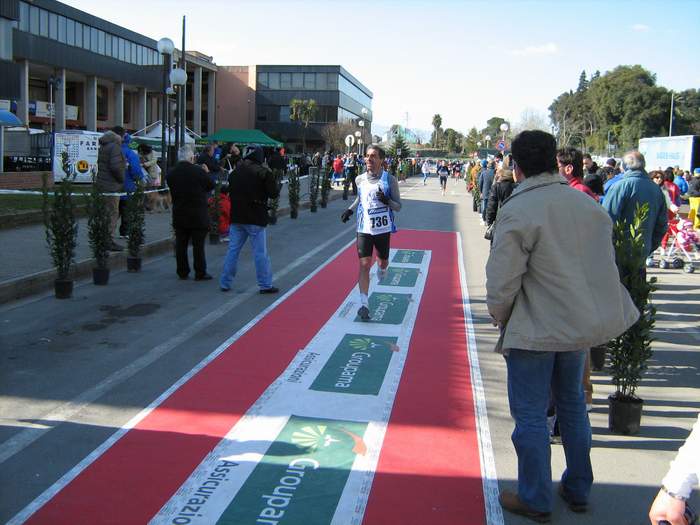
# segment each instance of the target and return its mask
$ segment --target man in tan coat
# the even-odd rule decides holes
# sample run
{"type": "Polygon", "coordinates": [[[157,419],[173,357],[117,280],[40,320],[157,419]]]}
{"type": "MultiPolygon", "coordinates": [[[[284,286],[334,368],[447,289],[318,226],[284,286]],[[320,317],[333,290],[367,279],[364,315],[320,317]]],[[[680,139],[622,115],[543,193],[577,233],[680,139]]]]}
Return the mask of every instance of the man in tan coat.
{"type": "Polygon", "coordinates": [[[567,464],[558,492],[572,511],[584,513],[593,479],[590,457],[591,433],[581,382],[586,353],[590,347],[604,343],[622,333],[640,316],[618,276],[612,242],[612,222],[608,215],[594,200],[569,186],[564,178],[557,173],[556,144],[554,137],[542,131],[523,131],[512,142],[515,178],[519,185],[501,207],[496,223],[492,248],[486,269],[488,310],[502,331],[497,350],[506,355],[510,409],[516,424],[512,437],[518,458],[518,493],[502,492],[499,502],[507,510],[540,522],[549,522],[551,509],[551,481],[550,448],[546,414],[551,391],[555,401],[567,464]]]}

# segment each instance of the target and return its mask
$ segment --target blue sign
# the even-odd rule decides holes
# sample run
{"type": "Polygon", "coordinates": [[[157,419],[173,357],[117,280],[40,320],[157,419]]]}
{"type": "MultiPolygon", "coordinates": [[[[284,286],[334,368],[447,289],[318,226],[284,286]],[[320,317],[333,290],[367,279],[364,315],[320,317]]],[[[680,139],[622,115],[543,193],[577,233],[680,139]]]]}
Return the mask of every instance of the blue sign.
{"type": "Polygon", "coordinates": [[[497,146],[496,146],[498,150],[503,151],[506,149],[506,145],[504,141],[502,140],[498,142],[497,146]]]}

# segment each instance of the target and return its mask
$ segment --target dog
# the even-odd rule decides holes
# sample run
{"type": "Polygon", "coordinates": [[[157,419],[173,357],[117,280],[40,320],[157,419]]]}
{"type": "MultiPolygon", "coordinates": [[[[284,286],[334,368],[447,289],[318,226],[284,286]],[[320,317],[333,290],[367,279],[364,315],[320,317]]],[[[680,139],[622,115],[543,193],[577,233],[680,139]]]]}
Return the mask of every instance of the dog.
{"type": "Polygon", "coordinates": [[[164,212],[169,210],[172,205],[172,200],[168,189],[166,188],[159,191],[153,191],[145,194],[146,200],[145,204],[147,211],[152,213],[157,212],[164,212]]]}

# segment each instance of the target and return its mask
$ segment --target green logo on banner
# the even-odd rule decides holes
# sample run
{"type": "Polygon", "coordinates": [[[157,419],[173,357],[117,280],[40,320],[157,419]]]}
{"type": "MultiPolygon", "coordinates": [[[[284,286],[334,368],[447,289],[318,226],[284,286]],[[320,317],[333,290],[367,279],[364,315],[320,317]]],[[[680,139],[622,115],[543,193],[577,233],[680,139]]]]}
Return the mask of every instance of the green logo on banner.
{"type": "Polygon", "coordinates": [[[228,525],[254,524],[267,525],[318,525],[330,523],[348,478],[356,455],[366,454],[366,447],[362,438],[368,423],[292,416],[217,522],[228,525]]]}
{"type": "MultiPolygon", "coordinates": [[[[375,323],[390,324],[398,325],[402,323],[410,302],[411,294],[385,293],[372,293],[369,298],[369,306],[371,321],[375,323]]],[[[359,316],[356,316],[354,320],[360,322],[359,316]]]]}
{"type": "Polygon", "coordinates": [[[337,392],[366,395],[378,395],[391,359],[392,352],[396,350],[397,337],[384,337],[346,334],[336,348],[324,367],[309,388],[316,391],[337,392]]]}
{"type": "Polygon", "coordinates": [[[422,250],[397,250],[391,262],[400,263],[404,263],[419,264],[423,261],[424,251],[422,250]]]}
{"type": "Polygon", "coordinates": [[[419,269],[413,268],[389,267],[383,279],[379,283],[380,285],[406,287],[413,287],[417,281],[419,273],[419,269]]]}

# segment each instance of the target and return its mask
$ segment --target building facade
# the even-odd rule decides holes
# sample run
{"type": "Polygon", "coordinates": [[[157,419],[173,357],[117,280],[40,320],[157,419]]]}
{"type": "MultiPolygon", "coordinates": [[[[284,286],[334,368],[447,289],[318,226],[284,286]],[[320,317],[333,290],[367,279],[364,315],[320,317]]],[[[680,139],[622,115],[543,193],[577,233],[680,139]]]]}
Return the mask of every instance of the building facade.
{"type": "MultiPolygon", "coordinates": [[[[157,52],[157,41],[53,0],[0,0],[0,107],[10,108],[27,126],[58,130],[67,129],[103,130],[119,124],[132,131],[143,129],[149,124],[161,119],[164,84],[164,57],[157,52]]],[[[196,52],[187,52],[186,57],[188,82],[182,89],[185,94],[187,126],[198,134],[215,132],[215,112],[208,109],[214,107],[215,97],[216,67],[211,58],[196,52]]],[[[179,60],[180,52],[176,50],[172,60],[179,60]]],[[[171,101],[171,114],[176,109],[171,101]]]]}
{"type": "Polygon", "coordinates": [[[291,152],[301,151],[304,132],[301,125],[290,118],[290,104],[293,99],[314,100],[318,108],[306,131],[307,151],[323,149],[328,141],[323,131],[329,124],[348,123],[368,140],[371,135],[372,111],[372,92],[341,66],[263,65],[250,66],[219,66],[219,96],[217,100],[217,121],[222,128],[255,128],[286,144],[291,152]]]}

